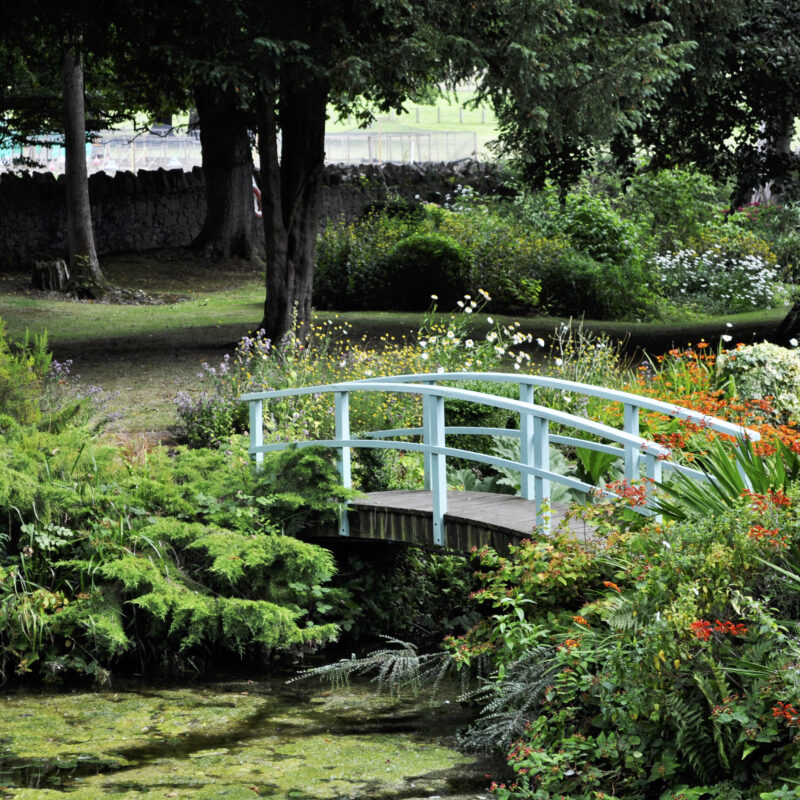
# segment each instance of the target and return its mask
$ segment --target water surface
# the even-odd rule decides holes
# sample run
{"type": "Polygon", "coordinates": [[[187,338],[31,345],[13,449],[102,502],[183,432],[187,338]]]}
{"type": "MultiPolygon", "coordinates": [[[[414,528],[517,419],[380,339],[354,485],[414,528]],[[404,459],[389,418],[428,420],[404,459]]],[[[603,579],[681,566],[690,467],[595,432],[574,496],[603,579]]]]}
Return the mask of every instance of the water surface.
{"type": "Polygon", "coordinates": [[[356,686],[331,692],[325,684],[287,685],[281,680],[224,682],[180,687],[129,687],[115,691],[2,695],[2,723],[0,727],[0,799],[67,800],[176,798],[246,800],[262,797],[310,800],[446,798],[450,800],[487,797],[487,764],[453,749],[453,734],[467,719],[455,701],[430,703],[412,698],[376,697],[372,686],[356,686]]]}

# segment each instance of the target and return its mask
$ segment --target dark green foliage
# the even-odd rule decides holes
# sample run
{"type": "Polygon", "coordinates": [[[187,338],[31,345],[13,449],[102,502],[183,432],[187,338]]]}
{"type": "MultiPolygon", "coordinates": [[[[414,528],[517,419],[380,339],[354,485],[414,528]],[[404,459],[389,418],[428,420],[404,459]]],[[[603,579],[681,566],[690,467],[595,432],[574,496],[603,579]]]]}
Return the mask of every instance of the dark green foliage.
{"type": "Polygon", "coordinates": [[[567,252],[559,263],[548,264],[540,276],[541,285],[540,304],[543,310],[552,315],[578,318],[583,316],[599,319],[651,319],[657,315],[657,306],[655,297],[649,288],[646,275],[640,263],[632,260],[621,263],[606,262],[602,263],[585,254],[577,252],[567,252]]]}
{"type": "Polygon", "coordinates": [[[638,171],[630,180],[623,204],[624,212],[631,216],[639,226],[653,237],[655,249],[659,252],[679,249],[711,223],[720,221],[719,206],[721,191],[708,176],[695,170],[673,168],[654,171],[638,171]]]}
{"type": "Polygon", "coordinates": [[[444,555],[407,547],[374,542],[367,553],[355,554],[342,551],[338,558],[340,568],[335,580],[337,591],[328,598],[333,618],[340,620],[345,641],[355,643],[379,635],[397,636],[428,646],[437,645],[445,634],[462,633],[479,618],[466,599],[474,584],[468,559],[458,555],[444,555]]]}
{"type": "Polygon", "coordinates": [[[466,291],[469,266],[469,258],[455,240],[441,234],[418,232],[398,242],[388,254],[383,265],[385,272],[385,292],[375,297],[374,307],[381,309],[422,311],[430,308],[432,295],[437,295],[443,308],[453,308],[466,291]]]}
{"type": "Polygon", "coordinates": [[[602,197],[581,192],[568,194],[562,213],[557,218],[557,226],[560,231],[567,234],[577,250],[589,256],[599,263],[623,264],[637,257],[637,232],[633,225],[620,217],[602,197]]]}
{"type": "Polygon", "coordinates": [[[59,434],[25,426],[9,426],[0,443],[5,458],[0,468],[0,512],[5,523],[0,536],[0,639],[3,650],[0,671],[5,676],[35,672],[50,679],[72,669],[103,675],[135,654],[138,669],[153,669],[165,663],[213,663],[224,651],[247,657],[317,646],[336,637],[338,629],[333,619],[311,624],[308,613],[317,613],[322,586],[336,571],[330,552],[279,532],[297,530],[326,516],[333,517],[344,494],[333,466],[317,452],[295,450],[267,456],[261,473],[254,473],[242,440],[230,441],[228,450],[154,450],[138,455],[95,441],[84,428],[68,428],[59,434]]]}

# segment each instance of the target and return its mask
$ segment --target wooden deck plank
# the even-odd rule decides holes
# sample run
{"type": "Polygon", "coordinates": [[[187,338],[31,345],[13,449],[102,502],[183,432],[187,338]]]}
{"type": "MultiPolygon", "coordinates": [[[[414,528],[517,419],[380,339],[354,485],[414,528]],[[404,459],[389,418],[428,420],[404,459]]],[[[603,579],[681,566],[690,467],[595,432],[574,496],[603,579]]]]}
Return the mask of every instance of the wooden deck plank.
{"type": "MultiPolygon", "coordinates": [[[[508,545],[530,536],[536,524],[536,508],[534,502],[512,495],[478,492],[452,491],[447,494],[448,511],[445,517],[447,549],[464,551],[487,544],[501,551],[507,551],[508,545]]],[[[371,538],[405,542],[422,546],[432,546],[432,517],[433,499],[431,491],[400,491],[375,492],[353,501],[349,508],[351,535],[357,538],[371,538]]],[[[569,527],[574,536],[584,538],[591,536],[590,529],[581,520],[571,520],[569,527]]],[[[552,504],[552,529],[556,528],[564,517],[568,507],[563,504],[552,504]]]]}

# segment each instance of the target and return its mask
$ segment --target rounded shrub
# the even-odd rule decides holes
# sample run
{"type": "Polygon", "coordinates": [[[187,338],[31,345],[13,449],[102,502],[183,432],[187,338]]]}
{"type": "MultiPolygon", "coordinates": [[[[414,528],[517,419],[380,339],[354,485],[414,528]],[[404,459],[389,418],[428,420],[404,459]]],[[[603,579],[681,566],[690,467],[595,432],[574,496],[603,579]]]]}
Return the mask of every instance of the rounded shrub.
{"type": "Polygon", "coordinates": [[[753,345],[743,346],[733,351],[721,354],[717,361],[717,385],[728,385],[737,396],[747,401],[771,397],[773,406],[778,414],[785,417],[800,418],[800,357],[795,351],[767,342],[753,345]]]}
{"type": "Polygon", "coordinates": [[[637,256],[637,234],[635,226],[630,222],[624,219],[602,198],[583,193],[575,193],[567,196],[566,205],[558,223],[562,231],[568,235],[576,249],[592,257],[595,261],[619,264],[628,261],[637,256]]]}
{"type": "Polygon", "coordinates": [[[388,254],[383,264],[385,271],[385,288],[381,295],[374,298],[374,307],[414,311],[426,310],[431,305],[431,295],[437,295],[439,306],[446,309],[453,308],[466,291],[469,268],[469,256],[454,239],[438,233],[418,232],[399,241],[388,254]]]}
{"type": "Polygon", "coordinates": [[[544,262],[540,278],[541,282],[540,305],[550,315],[568,317],[580,317],[584,315],[596,319],[651,319],[658,316],[656,302],[642,269],[636,261],[630,261],[619,264],[599,262],[584,253],[567,251],[559,261],[544,262]]]}

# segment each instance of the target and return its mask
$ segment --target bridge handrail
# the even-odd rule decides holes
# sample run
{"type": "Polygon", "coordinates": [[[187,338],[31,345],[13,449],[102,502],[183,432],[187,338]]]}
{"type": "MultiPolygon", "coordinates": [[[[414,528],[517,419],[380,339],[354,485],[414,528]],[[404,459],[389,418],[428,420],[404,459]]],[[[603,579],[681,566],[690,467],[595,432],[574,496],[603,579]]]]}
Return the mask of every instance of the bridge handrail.
{"type": "Polygon", "coordinates": [[[411,382],[424,383],[442,381],[460,381],[473,380],[548,388],[596,397],[695,422],[699,425],[738,439],[746,438],[752,441],[759,441],[761,437],[759,432],[698,411],[637,394],[594,385],[544,376],[528,375],[515,373],[471,372],[438,372],[421,374],[406,374],[360,379],[356,383],[387,382],[411,382]]]}
{"type": "Polygon", "coordinates": [[[288,397],[338,392],[375,391],[393,392],[435,396],[445,398],[465,400],[523,414],[533,414],[538,417],[585,431],[622,444],[632,445],[643,451],[663,458],[670,454],[670,449],[657,443],[600,422],[532,403],[451,387],[419,385],[410,382],[355,381],[325,385],[247,393],[239,397],[246,401],[270,400],[288,397]]]}

